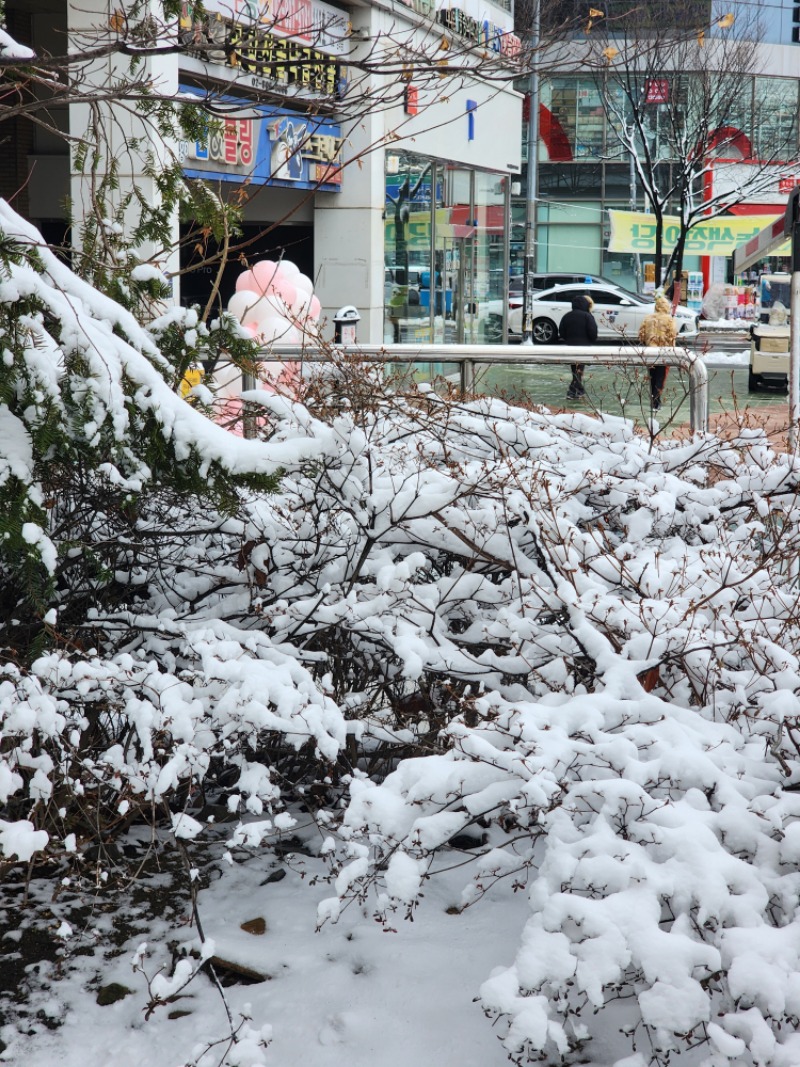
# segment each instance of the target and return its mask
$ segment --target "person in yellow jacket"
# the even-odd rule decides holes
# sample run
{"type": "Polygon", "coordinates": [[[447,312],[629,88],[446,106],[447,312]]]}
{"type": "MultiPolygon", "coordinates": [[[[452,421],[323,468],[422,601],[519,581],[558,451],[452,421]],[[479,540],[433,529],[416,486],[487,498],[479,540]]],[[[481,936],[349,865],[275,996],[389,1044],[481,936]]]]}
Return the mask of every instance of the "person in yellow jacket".
{"type": "MultiPolygon", "coordinates": [[[[678,332],[678,325],[671,313],[671,306],[666,297],[660,295],[655,298],[655,310],[643,320],[638,333],[638,340],[642,345],[650,347],[674,347],[678,332]]],[[[651,407],[657,411],[661,405],[661,396],[666,379],[668,367],[661,365],[650,367],[651,407]]]]}

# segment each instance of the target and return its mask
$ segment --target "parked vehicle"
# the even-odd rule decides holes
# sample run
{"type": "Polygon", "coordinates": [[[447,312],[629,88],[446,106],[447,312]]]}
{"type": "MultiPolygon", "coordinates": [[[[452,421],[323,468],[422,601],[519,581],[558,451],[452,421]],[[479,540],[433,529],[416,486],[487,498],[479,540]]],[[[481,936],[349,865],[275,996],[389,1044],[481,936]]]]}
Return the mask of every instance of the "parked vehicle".
{"type": "MultiPolygon", "coordinates": [[[[534,273],[530,276],[535,290],[546,290],[557,286],[566,285],[599,284],[607,285],[617,288],[617,284],[612,280],[599,275],[594,275],[585,273],[534,273]]],[[[519,278],[520,283],[516,288],[522,288],[523,278],[519,278]]]]}
{"type": "Polygon", "coordinates": [[[391,265],[384,268],[384,303],[389,304],[393,293],[397,290],[406,291],[402,294],[407,297],[407,304],[419,306],[422,270],[410,267],[407,271],[401,266],[391,265]]]}
{"type": "MultiPolygon", "coordinates": [[[[605,340],[636,340],[641,322],[654,311],[654,301],[617,286],[594,284],[560,286],[535,294],[532,333],[535,344],[555,344],[558,339],[558,329],[561,319],[572,307],[572,301],[577,295],[589,296],[594,304],[592,312],[598,323],[598,338],[605,340]]],[[[680,340],[688,340],[698,334],[698,316],[696,312],[680,306],[675,311],[680,340]]],[[[521,337],[523,311],[520,307],[509,314],[509,336],[521,337]]]]}
{"type": "MultiPolygon", "coordinates": [[[[594,276],[592,282],[585,281],[588,276],[552,275],[536,275],[537,278],[578,278],[576,282],[548,287],[545,291],[536,290],[533,295],[536,320],[545,318],[544,313],[537,305],[546,297],[553,302],[565,303],[564,308],[547,314],[547,322],[542,322],[534,330],[534,342],[539,343],[556,343],[561,315],[570,310],[573,297],[578,293],[591,296],[593,300],[606,313],[603,319],[598,312],[599,337],[605,339],[619,339],[624,330],[625,337],[635,337],[642,317],[653,311],[653,297],[639,295],[613,282],[594,276]],[[629,320],[636,320],[635,330],[631,329],[629,320]],[[547,341],[542,338],[549,333],[554,340],[547,341]],[[640,315],[638,308],[645,308],[640,315]]],[[[524,315],[524,292],[516,286],[509,294],[508,341],[514,343],[521,341],[524,315]]],[[[502,302],[491,301],[486,305],[487,319],[486,335],[488,340],[500,340],[502,326],[502,302]]],[[[679,317],[682,335],[688,338],[697,332],[697,314],[681,307],[679,317]]]]}
{"type": "Polygon", "coordinates": [[[751,342],[748,387],[752,391],[764,386],[775,385],[785,388],[788,384],[790,357],[790,335],[788,311],[791,297],[791,275],[787,273],[777,274],[762,274],[760,280],[760,321],[751,327],[751,342]]]}

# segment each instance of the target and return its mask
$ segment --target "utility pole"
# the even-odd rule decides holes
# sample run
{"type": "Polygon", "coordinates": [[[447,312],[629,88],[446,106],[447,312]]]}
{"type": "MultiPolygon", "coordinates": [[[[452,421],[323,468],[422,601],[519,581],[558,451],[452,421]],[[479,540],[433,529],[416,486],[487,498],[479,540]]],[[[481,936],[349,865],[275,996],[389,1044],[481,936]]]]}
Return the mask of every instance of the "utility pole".
{"type": "Polygon", "coordinates": [[[528,40],[530,69],[528,90],[529,108],[527,139],[527,164],[523,304],[523,344],[533,345],[532,327],[533,313],[533,274],[536,268],[536,237],[538,177],[539,101],[538,51],[540,31],[540,0],[533,0],[531,25],[528,40]]]}

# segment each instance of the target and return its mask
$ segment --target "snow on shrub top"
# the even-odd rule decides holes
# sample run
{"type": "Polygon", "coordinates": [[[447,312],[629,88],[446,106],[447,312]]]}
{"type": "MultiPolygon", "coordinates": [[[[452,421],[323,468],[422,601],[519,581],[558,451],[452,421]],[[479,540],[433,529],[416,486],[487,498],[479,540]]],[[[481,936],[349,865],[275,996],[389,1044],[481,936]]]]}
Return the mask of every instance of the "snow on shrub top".
{"type": "MultiPolygon", "coordinates": [[[[506,877],[528,895],[531,910],[515,959],[485,981],[480,998],[512,1058],[569,1062],[592,1056],[591,1041],[620,1028],[639,1052],[632,1062],[664,1066],[674,1050],[695,1064],[794,1067],[800,1060],[800,925],[798,921],[800,617],[797,598],[798,460],[773,451],[764,435],[744,430],[735,440],[652,441],[623,419],[529,412],[492,399],[464,403],[384,392],[369,378],[368,403],[353,403],[342,367],[324,417],[303,404],[261,394],[264,442],[225,441],[165,387],[149,340],[117,310],[114,330],[101,328],[100,306],[66,275],[58,280],[67,297],[49,302],[47,276],[31,267],[18,278],[36,291],[43,342],[29,341],[28,407],[61,401],[73,351],[105,380],[95,394],[88,375],[86,413],[126,434],[137,411],[163,416],[157,431],[214,462],[226,456],[264,470],[284,456],[287,472],[272,494],[242,494],[235,512],[222,514],[177,495],[142,499],[130,526],[140,540],[112,560],[117,601],[58,603],[57,626],[80,608],[80,647],[58,647],[2,674],[0,789],[17,811],[16,830],[0,839],[12,856],[35,853],[44,826],[70,832],[46,847],[72,853],[81,833],[47,817],[55,792],[91,790],[106,818],[179,801],[183,787],[217,781],[227,811],[243,814],[226,839],[230,850],[254,848],[290,824],[274,814],[288,792],[316,812],[333,889],[319,911],[319,922],[335,919],[349,900],[369,901],[378,917],[414,912],[438,866],[466,865],[461,907],[473,907],[506,877]],[[47,331],[55,306],[71,326],[69,349],[47,331]],[[76,761],[72,750],[98,721],[105,731],[76,761]],[[87,310],[92,324],[84,335],[62,305],[87,310]]],[[[192,808],[173,823],[188,847],[203,823],[192,808]]],[[[20,446],[6,460],[7,479],[26,476],[31,452],[20,446]]],[[[29,430],[37,420],[3,398],[9,413],[29,430]]],[[[119,476],[147,475],[134,461],[119,476]]]]}

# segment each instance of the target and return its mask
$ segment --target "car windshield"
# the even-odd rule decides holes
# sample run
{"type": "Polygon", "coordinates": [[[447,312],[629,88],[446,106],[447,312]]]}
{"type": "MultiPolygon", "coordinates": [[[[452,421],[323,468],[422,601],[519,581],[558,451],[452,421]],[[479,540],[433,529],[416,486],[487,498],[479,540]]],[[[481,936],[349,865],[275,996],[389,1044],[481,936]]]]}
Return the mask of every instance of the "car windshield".
{"type": "Polygon", "coordinates": [[[652,303],[654,299],[651,295],[636,293],[621,286],[616,286],[614,289],[626,298],[631,299],[640,304],[652,303]]]}
{"type": "Polygon", "coordinates": [[[618,303],[622,299],[629,300],[639,305],[646,305],[652,302],[645,298],[621,287],[604,288],[593,285],[571,285],[556,286],[543,292],[533,293],[533,299],[538,300],[564,302],[570,303],[575,296],[591,296],[595,303],[618,303]],[[603,298],[608,297],[608,302],[603,298]]]}

